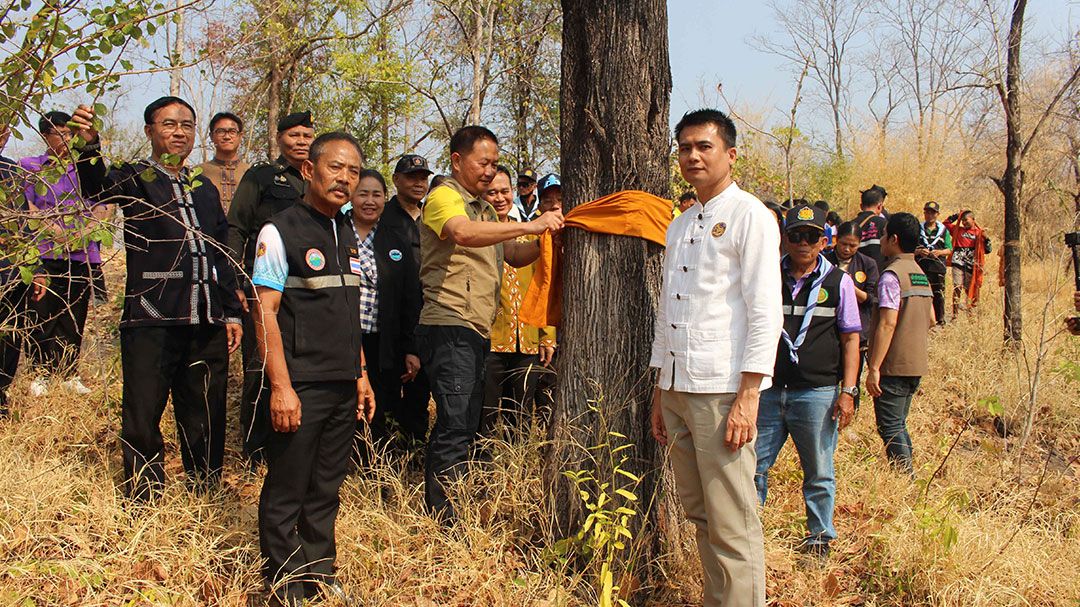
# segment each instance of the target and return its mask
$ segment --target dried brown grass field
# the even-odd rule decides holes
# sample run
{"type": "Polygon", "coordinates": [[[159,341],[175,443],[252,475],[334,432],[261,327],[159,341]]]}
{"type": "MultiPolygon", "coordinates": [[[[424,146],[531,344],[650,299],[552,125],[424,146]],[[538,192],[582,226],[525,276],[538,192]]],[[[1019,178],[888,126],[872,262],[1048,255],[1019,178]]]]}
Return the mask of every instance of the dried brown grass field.
{"type": "MultiPolygon", "coordinates": [[[[1001,293],[990,274],[981,309],[933,334],[933,372],[924,381],[914,404],[911,427],[916,449],[917,481],[912,482],[887,470],[868,405],[842,437],[837,458],[839,540],[827,565],[802,562],[792,548],[804,534],[799,472],[793,449],[787,446],[771,476],[770,502],[764,510],[769,596],[772,605],[1076,606],[1080,595],[1080,337],[1059,336],[1049,342],[1042,364],[1033,435],[1022,453],[1018,446],[1045,308],[1047,334],[1057,331],[1068,308],[1065,268],[1055,260],[1026,268],[1027,359],[1002,352],[1000,339],[1001,293]],[[988,409],[1002,404],[1011,434],[999,437],[988,409]]],[[[152,508],[126,508],[116,489],[121,469],[118,439],[120,382],[115,340],[116,308],[109,306],[93,312],[83,371],[95,393],[84,399],[53,393],[36,401],[27,396],[25,373],[14,386],[14,417],[0,423],[0,605],[257,605],[260,588],[255,512],[260,480],[244,472],[238,460],[235,412],[231,410],[228,467],[221,491],[206,497],[185,491],[169,412],[165,419],[170,485],[162,501],[152,508]]],[[[588,578],[549,566],[544,550],[547,517],[539,475],[541,442],[538,438],[517,446],[495,445],[493,462],[476,468],[457,498],[464,505],[462,525],[444,532],[422,513],[421,474],[397,462],[386,462],[347,481],[337,530],[342,581],[368,606],[564,606],[597,604],[588,578]]],[[[671,546],[661,565],[665,577],[653,605],[690,605],[700,602],[700,571],[692,545],[671,546]]],[[[117,275],[110,275],[112,293],[118,293],[117,275]]]]}

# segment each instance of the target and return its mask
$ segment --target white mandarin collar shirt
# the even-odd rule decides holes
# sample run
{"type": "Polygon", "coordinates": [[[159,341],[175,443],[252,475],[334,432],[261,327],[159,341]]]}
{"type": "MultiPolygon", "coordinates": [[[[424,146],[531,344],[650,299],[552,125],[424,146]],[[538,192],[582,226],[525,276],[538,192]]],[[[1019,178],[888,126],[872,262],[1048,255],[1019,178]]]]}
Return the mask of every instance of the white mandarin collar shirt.
{"type": "Polygon", "coordinates": [[[770,386],[783,322],[779,247],[780,237],[775,215],[759,200],[733,183],[721,193],[703,205],[698,203],[673,220],[667,232],[662,289],[655,328],[650,366],[660,369],[659,385],[662,389],[693,393],[729,393],[737,391],[744,371],[766,375],[761,385],[762,391],[770,386]]]}

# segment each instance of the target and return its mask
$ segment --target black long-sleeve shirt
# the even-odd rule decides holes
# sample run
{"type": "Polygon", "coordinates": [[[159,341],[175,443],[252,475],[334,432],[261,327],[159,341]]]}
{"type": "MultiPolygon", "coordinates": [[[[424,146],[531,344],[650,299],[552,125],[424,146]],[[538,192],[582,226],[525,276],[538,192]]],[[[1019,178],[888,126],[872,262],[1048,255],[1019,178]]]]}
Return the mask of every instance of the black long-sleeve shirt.
{"type": "Polygon", "coordinates": [[[116,205],[123,211],[127,270],[125,298],[120,328],[132,327],[240,323],[241,306],[235,294],[237,287],[236,273],[227,248],[228,225],[220,204],[218,191],[208,179],[193,181],[185,168],[176,176],[152,159],[106,167],[98,146],[89,146],[82,151],[77,167],[81,192],[85,198],[116,205]]]}

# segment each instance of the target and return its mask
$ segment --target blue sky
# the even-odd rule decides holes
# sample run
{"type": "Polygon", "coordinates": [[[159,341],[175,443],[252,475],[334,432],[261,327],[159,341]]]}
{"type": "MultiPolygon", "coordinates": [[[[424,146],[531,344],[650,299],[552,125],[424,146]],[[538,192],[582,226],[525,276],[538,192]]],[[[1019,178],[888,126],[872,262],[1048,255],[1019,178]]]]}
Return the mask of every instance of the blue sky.
{"type": "MultiPolygon", "coordinates": [[[[750,39],[756,35],[781,36],[770,7],[762,0],[673,0],[668,3],[670,53],[673,87],[671,98],[671,124],[675,123],[686,111],[706,105],[721,105],[715,93],[716,84],[722,81],[727,99],[741,109],[749,108],[757,115],[771,114],[768,119],[771,124],[790,104],[794,86],[792,75],[782,59],[753,47],[750,39]]],[[[1071,30],[1075,33],[1080,17],[1080,0],[1038,0],[1029,4],[1025,38],[1027,42],[1059,49],[1071,30]]],[[[129,94],[123,103],[124,107],[139,108],[168,89],[167,76],[159,76],[128,80],[129,94]]],[[[827,125],[805,110],[800,110],[800,121],[804,129],[813,131],[827,125]]],[[[12,140],[8,153],[15,153],[28,144],[12,140]]],[[[123,117],[124,122],[138,123],[139,115],[123,117]]],[[[1028,52],[1024,59],[1030,61],[1034,53],[1028,52]]]]}

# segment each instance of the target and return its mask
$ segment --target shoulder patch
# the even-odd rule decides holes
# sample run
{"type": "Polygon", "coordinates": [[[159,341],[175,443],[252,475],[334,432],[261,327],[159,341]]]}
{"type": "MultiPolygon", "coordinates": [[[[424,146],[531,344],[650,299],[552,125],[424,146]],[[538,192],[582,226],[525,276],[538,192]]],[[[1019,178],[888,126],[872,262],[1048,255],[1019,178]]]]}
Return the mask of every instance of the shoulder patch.
{"type": "Polygon", "coordinates": [[[922,273],[909,273],[909,279],[910,283],[914,286],[929,287],[930,285],[929,281],[926,275],[922,273]]]}

